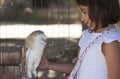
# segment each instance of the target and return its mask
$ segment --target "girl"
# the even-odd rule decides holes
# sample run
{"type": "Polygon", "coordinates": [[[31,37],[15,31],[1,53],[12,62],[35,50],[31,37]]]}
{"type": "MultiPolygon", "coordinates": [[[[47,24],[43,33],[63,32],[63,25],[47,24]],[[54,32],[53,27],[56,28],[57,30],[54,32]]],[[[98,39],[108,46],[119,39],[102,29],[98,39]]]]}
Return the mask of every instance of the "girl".
{"type": "Polygon", "coordinates": [[[77,62],[75,65],[72,63],[60,64],[62,63],[57,63],[49,62],[43,55],[43,59],[39,66],[39,69],[51,69],[56,71],[63,72],[67,74],[70,74],[68,78],[69,79],[109,79],[120,79],[120,35],[117,31],[114,25],[114,24],[118,22],[120,17],[120,11],[119,0],[77,0],[78,7],[80,8],[81,12],[81,21],[85,23],[88,27],[88,29],[84,31],[83,32],[82,36],[78,44],[80,48],[77,62]]]}

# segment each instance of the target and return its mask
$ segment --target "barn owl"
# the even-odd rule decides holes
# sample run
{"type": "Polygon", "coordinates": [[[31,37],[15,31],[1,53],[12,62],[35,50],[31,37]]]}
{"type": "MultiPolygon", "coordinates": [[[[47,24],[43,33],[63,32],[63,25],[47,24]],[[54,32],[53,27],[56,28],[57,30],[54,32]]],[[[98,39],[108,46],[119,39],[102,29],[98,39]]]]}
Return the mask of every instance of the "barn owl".
{"type": "Polygon", "coordinates": [[[25,57],[26,61],[25,59],[26,64],[25,62],[26,66],[27,79],[32,79],[32,75],[35,75],[33,76],[37,79],[37,71],[36,70],[40,62],[41,58],[42,55],[45,47],[47,43],[47,36],[44,34],[45,33],[39,30],[32,32],[30,35],[29,34],[25,40],[25,43],[24,48],[26,55],[25,53],[25,57]]]}

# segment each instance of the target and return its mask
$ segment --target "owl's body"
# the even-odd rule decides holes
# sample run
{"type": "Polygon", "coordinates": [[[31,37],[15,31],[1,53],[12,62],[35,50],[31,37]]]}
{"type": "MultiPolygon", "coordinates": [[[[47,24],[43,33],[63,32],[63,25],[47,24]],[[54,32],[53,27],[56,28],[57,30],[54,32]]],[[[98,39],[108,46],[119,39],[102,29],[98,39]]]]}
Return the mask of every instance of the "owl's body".
{"type": "Polygon", "coordinates": [[[44,49],[47,43],[47,38],[45,34],[41,31],[35,31],[33,32],[26,38],[25,43],[25,47],[26,51],[25,49],[26,57],[26,64],[27,78],[29,79],[33,78],[32,77],[33,74],[36,78],[37,76],[37,71],[36,70],[40,62],[42,55],[44,51],[44,49]]]}

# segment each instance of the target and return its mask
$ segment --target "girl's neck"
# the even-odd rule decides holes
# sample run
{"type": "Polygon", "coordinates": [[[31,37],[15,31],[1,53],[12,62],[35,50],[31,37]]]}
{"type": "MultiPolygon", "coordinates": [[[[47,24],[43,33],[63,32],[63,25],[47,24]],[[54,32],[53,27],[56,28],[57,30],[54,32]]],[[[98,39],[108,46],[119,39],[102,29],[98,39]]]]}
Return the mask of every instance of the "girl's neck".
{"type": "Polygon", "coordinates": [[[104,28],[101,27],[99,28],[94,32],[99,33],[100,33],[110,28],[115,27],[112,25],[110,25],[104,28]]]}

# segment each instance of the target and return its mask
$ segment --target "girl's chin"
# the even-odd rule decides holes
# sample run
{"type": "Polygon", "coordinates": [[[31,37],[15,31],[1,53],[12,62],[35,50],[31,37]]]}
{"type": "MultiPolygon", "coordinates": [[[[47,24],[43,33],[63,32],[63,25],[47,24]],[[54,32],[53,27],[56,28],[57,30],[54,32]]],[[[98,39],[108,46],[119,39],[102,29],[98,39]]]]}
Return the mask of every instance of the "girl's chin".
{"type": "Polygon", "coordinates": [[[91,30],[93,29],[90,27],[91,26],[87,24],[87,27],[91,30]]]}
{"type": "Polygon", "coordinates": [[[93,31],[95,28],[89,27],[88,25],[89,30],[93,31]]]}

